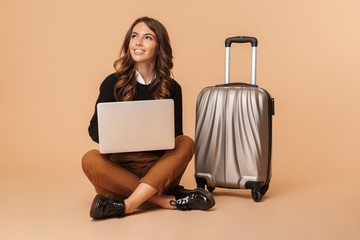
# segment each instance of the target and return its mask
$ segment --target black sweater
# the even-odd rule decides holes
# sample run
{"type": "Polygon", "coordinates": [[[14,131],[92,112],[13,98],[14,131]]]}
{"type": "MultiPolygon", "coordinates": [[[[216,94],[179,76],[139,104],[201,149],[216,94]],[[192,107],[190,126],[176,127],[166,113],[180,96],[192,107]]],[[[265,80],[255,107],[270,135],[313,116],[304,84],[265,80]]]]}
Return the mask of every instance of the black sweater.
{"type": "MultiPolygon", "coordinates": [[[[114,87],[118,80],[118,78],[115,73],[114,73],[105,78],[100,87],[100,91],[95,107],[95,111],[90,122],[88,129],[90,137],[96,142],[99,142],[98,132],[97,113],[96,104],[103,102],[115,102],[116,100],[114,96],[114,87]]],[[[174,106],[175,128],[175,136],[183,135],[182,126],[182,96],[181,87],[174,79],[172,86],[170,90],[170,96],[169,98],[174,100],[174,106]]],[[[135,96],[133,100],[150,100],[154,99],[150,91],[150,85],[145,85],[137,83],[135,96]]]]}

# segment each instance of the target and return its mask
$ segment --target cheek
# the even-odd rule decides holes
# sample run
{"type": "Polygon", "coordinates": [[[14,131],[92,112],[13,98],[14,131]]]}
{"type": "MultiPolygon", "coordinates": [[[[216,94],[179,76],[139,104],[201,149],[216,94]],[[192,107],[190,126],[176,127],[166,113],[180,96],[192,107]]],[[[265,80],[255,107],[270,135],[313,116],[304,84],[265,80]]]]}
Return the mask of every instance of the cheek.
{"type": "Polygon", "coordinates": [[[134,43],[133,41],[130,41],[128,46],[129,48],[129,50],[133,47],[134,43]]]}
{"type": "Polygon", "coordinates": [[[135,60],[136,56],[133,51],[132,52],[129,48],[129,55],[130,55],[132,60],[135,60]]]}
{"type": "Polygon", "coordinates": [[[156,45],[155,43],[152,47],[152,52],[156,55],[158,51],[157,43],[156,45]]]}
{"type": "Polygon", "coordinates": [[[156,56],[157,48],[156,46],[152,45],[150,46],[148,46],[148,50],[151,55],[152,56],[156,56]]]}

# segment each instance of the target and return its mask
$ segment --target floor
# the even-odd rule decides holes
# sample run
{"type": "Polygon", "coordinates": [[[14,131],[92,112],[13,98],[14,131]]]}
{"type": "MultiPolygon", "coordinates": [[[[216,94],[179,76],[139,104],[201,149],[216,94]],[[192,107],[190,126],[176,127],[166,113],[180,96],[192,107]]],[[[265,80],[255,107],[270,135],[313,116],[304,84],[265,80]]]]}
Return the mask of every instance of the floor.
{"type": "MultiPolygon", "coordinates": [[[[28,171],[24,168],[14,166],[1,173],[1,181],[2,196],[1,200],[0,239],[154,239],[158,240],[187,239],[360,239],[360,209],[359,204],[360,196],[359,191],[352,191],[357,187],[356,174],[348,174],[332,175],[331,180],[322,178],[317,181],[304,180],[299,172],[290,174],[278,164],[273,164],[273,176],[268,193],[261,202],[257,203],[252,200],[250,191],[217,188],[213,193],[216,201],[215,207],[208,211],[189,211],[167,210],[145,205],[135,213],[124,218],[95,221],[89,217],[89,208],[95,194],[90,184],[81,171],[80,162],[73,163],[61,169],[60,164],[52,166],[48,164],[42,169],[28,171]]],[[[195,187],[192,164],[185,173],[182,184],[189,188],[195,187]]]]}

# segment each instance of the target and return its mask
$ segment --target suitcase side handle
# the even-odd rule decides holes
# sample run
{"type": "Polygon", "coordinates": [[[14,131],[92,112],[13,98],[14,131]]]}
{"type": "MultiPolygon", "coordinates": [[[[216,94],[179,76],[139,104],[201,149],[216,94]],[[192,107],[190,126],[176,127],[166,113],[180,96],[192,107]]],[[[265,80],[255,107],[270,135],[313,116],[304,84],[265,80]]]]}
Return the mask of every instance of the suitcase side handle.
{"type": "Polygon", "coordinates": [[[254,37],[239,36],[237,37],[231,37],[226,39],[225,42],[225,84],[229,84],[230,80],[230,51],[231,43],[245,43],[250,42],[252,46],[252,53],[251,74],[251,83],[252,85],[256,85],[256,81],[257,55],[257,48],[258,42],[256,38],[254,37]]]}

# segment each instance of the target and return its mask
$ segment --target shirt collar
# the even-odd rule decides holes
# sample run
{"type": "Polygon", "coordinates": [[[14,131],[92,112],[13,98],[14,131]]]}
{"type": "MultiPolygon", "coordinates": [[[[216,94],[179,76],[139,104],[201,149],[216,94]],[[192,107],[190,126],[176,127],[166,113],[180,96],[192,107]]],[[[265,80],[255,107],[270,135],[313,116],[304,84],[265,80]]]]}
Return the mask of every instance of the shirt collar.
{"type": "MultiPolygon", "coordinates": [[[[143,78],[140,73],[136,70],[135,71],[135,75],[137,82],[138,82],[143,85],[149,85],[152,81],[151,79],[148,84],[146,84],[143,78]]],[[[155,75],[153,79],[157,76],[155,75]]]]}

